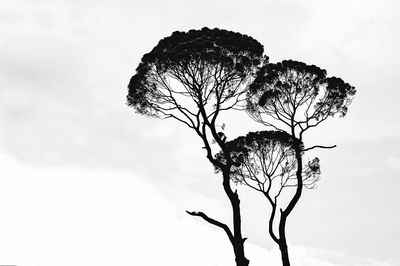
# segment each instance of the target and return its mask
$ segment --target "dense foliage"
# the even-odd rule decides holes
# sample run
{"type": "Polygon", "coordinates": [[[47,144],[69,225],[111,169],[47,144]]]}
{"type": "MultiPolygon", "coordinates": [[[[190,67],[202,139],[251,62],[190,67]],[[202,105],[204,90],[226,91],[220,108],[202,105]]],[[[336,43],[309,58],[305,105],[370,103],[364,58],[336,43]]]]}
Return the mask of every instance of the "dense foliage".
{"type": "Polygon", "coordinates": [[[241,84],[254,74],[256,68],[263,61],[267,60],[263,55],[263,46],[251,37],[227,30],[204,28],[200,30],[191,30],[187,32],[176,31],[172,35],[161,40],[149,53],[145,54],[136,70],[136,74],[131,79],[129,85],[128,104],[133,107],[140,113],[153,116],[168,116],[177,103],[173,101],[177,94],[190,97],[198,104],[205,104],[213,97],[218,97],[220,102],[227,101],[227,99],[235,97],[239,92],[241,84]],[[182,83],[184,87],[181,91],[172,87],[167,77],[172,78],[182,83]]]}
{"type": "Polygon", "coordinates": [[[260,68],[254,81],[250,86],[248,93],[247,109],[253,118],[257,121],[276,128],[282,129],[295,128],[298,134],[302,134],[306,130],[317,125],[328,117],[337,114],[344,116],[347,112],[348,106],[356,92],[355,88],[337,77],[327,77],[327,71],[313,65],[308,65],[302,62],[287,60],[275,64],[271,63],[267,64],[260,68]],[[271,122],[271,118],[277,120],[282,123],[278,126],[275,122],[271,122]]]}

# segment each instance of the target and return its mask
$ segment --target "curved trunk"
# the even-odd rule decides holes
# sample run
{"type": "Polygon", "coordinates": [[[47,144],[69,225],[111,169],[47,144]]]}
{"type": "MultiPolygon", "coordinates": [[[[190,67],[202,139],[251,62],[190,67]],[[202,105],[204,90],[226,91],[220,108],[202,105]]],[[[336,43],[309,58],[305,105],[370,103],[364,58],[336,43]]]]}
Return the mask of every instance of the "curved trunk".
{"type": "Polygon", "coordinates": [[[296,174],[297,184],[296,191],[293,197],[290,201],[287,207],[284,211],[280,211],[285,218],[286,221],[286,219],[294,208],[301,196],[303,187],[302,171],[302,159],[301,148],[300,144],[296,144],[295,147],[295,154],[297,165],[297,169],[296,174]]]}
{"type": "MultiPolygon", "coordinates": [[[[297,184],[296,191],[293,197],[284,211],[281,210],[281,214],[279,226],[279,237],[278,244],[281,252],[282,266],[290,266],[290,264],[285,230],[286,226],[286,220],[289,215],[296,205],[299,200],[301,196],[303,187],[302,171],[302,160],[301,147],[299,143],[295,145],[295,154],[297,165],[297,169],[296,174],[297,184]]],[[[294,137],[294,132],[292,129],[292,134],[294,137]]]]}

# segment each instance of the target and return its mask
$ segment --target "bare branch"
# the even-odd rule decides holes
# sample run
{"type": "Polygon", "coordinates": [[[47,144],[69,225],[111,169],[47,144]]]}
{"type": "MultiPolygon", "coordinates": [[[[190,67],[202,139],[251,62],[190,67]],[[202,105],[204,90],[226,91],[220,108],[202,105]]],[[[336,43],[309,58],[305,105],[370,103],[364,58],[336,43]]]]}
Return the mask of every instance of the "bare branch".
{"type": "Polygon", "coordinates": [[[228,236],[229,239],[234,246],[234,238],[232,233],[228,226],[225,224],[209,217],[205,214],[202,212],[194,212],[186,211],[189,215],[194,216],[198,216],[202,218],[209,223],[221,228],[222,229],[225,231],[228,236]]]}
{"type": "Polygon", "coordinates": [[[328,146],[317,145],[310,147],[302,150],[302,152],[308,151],[315,148],[331,149],[336,147],[336,145],[328,146]]]}

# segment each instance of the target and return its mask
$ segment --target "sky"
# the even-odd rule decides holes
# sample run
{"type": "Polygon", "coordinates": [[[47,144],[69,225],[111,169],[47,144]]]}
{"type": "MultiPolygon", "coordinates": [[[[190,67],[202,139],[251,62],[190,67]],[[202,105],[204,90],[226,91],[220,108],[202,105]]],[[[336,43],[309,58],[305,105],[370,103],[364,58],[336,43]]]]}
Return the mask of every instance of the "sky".
{"type": "MultiPolygon", "coordinates": [[[[158,120],[138,115],[126,105],[127,84],[143,54],[150,51],[160,39],[170,35],[173,31],[217,27],[248,34],[262,43],[271,63],[290,58],[316,65],[356,87],[357,93],[346,118],[332,118],[305,136],[305,142],[310,144],[337,145],[334,150],[314,150],[305,156],[321,158],[322,176],[317,190],[306,190],[296,208],[288,219],[287,232],[292,263],[296,266],[400,266],[400,210],[398,206],[400,199],[400,134],[398,100],[400,96],[397,83],[400,66],[400,3],[391,0],[371,1],[316,1],[246,1],[108,1],[4,0],[0,4],[0,265],[40,266],[165,265],[230,265],[234,263],[233,253],[224,233],[196,218],[186,215],[185,210],[202,211],[229,224],[230,220],[229,204],[222,191],[220,178],[207,161],[199,139],[186,127],[173,120],[158,120]]],[[[238,186],[242,204],[243,230],[246,237],[246,255],[253,265],[280,266],[279,253],[266,231],[269,208],[264,198],[249,189],[238,186]]],[[[227,120],[226,132],[229,139],[259,127],[243,113],[240,119],[227,120]]]]}

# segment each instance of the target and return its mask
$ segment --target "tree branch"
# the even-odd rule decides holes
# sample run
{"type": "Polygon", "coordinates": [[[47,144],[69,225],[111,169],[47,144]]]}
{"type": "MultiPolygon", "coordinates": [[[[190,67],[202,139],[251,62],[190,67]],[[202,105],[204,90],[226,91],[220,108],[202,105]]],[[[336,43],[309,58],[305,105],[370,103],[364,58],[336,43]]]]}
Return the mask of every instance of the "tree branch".
{"type": "Polygon", "coordinates": [[[228,236],[228,237],[231,242],[233,246],[234,244],[234,238],[232,233],[227,225],[223,223],[213,219],[209,217],[205,214],[202,212],[194,212],[186,211],[189,215],[196,216],[198,216],[202,218],[209,223],[221,228],[225,231],[228,236]]]}
{"type": "Polygon", "coordinates": [[[311,147],[301,150],[303,151],[301,152],[303,152],[316,148],[318,148],[331,149],[336,147],[336,145],[328,146],[316,145],[311,147]]]}

